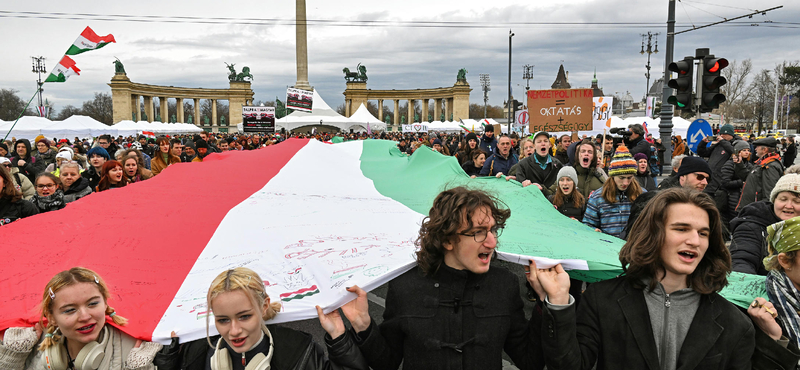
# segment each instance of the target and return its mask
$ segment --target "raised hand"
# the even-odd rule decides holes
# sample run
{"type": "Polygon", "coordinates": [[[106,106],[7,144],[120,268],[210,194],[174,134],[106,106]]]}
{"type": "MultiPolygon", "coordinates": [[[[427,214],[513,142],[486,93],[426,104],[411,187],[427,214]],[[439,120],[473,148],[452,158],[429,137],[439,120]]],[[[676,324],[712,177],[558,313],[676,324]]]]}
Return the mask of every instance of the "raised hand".
{"type": "Polygon", "coordinates": [[[357,294],[357,298],[347,303],[341,307],[342,311],[349,321],[356,332],[361,332],[365,330],[369,327],[371,320],[369,315],[368,306],[367,292],[355,285],[347,288],[347,291],[357,294]]]}
{"type": "Polygon", "coordinates": [[[523,266],[525,273],[526,278],[528,282],[534,290],[539,298],[543,303],[546,296],[546,293],[544,289],[541,285],[539,281],[537,276],[538,270],[536,264],[534,260],[529,260],[529,266],[523,266]]]}
{"type": "Polygon", "coordinates": [[[551,304],[556,304],[561,305],[569,303],[569,296],[570,280],[569,276],[560,264],[558,264],[548,269],[539,269],[537,272],[537,277],[542,288],[545,292],[551,304]]]}
{"type": "Polygon", "coordinates": [[[317,305],[316,308],[318,315],[320,323],[323,328],[331,337],[331,338],[335,339],[345,333],[345,326],[341,317],[337,309],[327,314],[324,314],[322,308],[317,305]]]}
{"type": "Polygon", "coordinates": [[[765,299],[758,296],[748,308],[747,312],[758,328],[775,340],[781,339],[782,331],[780,325],[776,322],[777,312],[772,303],[765,300],[765,299]]]}

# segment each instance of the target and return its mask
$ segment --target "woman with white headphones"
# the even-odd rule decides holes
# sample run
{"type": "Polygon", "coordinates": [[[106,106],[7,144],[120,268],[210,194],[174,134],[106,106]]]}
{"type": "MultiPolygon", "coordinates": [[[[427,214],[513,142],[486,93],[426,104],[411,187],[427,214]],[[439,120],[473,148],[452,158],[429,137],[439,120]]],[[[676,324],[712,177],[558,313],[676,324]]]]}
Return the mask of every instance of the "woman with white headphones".
{"type": "Polygon", "coordinates": [[[153,359],[162,346],[155,343],[138,340],[105,323],[109,319],[118,325],[125,325],[128,320],[118,315],[107,303],[110,293],[103,280],[93,271],[80,267],[61,272],[52,278],[44,290],[40,323],[32,328],[9,328],[0,338],[0,369],[8,370],[154,370],[153,359]],[[38,351],[33,348],[38,342],[38,351]],[[42,323],[46,317],[47,324],[42,323]],[[44,335],[40,342],[42,331],[44,335]]]}
{"type": "Polygon", "coordinates": [[[159,370],[271,370],[368,369],[366,362],[351,336],[345,329],[341,319],[335,320],[332,316],[338,316],[338,310],[326,315],[318,308],[321,323],[327,334],[325,340],[330,360],[326,356],[321,346],[315,343],[311,335],[285,327],[273,325],[266,326],[265,322],[275,317],[281,308],[280,302],[271,302],[260,276],[249,268],[239,267],[221,273],[213,281],[207,295],[207,303],[213,313],[207,317],[207,331],[211,315],[220,336],[184,343],[178,351],[172,351],[172,359],[159,362],[159,370]]]}

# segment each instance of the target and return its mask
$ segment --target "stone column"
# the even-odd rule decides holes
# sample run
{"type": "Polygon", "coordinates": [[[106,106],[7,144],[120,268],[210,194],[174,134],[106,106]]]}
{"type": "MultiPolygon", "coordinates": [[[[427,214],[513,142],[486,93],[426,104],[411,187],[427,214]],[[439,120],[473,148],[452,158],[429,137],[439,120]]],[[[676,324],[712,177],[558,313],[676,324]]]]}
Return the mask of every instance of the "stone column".
{"type": "Polygon", "coordinates": [[[183,98],[176,98],[176,112],[177,122],[180,123],[185,123],[184,116],[184,111],[183,107],[184,101],[183,103],[183,98]]]}
{"type": "Polygon", "coordinates": [[[434,113],[433,121],[437,121],[440,120],[441,113],[442,99],[434,99],[435,102],[434,113]]]}
{"type": "Polygon", "coordinates": [[[378,99],[378,117],[377,117],[379,121],[383,122],[383,99],[378,99]]]}
{"type": "Polygon", "coordinates": [[[217,100],[215,99],[211,99],[211,106],[212,110],[211,117],[211,126],[218,126],[217,117],[217,100]]]}
{"type": "Polygon", "coordinates": [[[345,113],[345,117],[350,117],[352,113],[351,110],[352,99],[346,99],[345,104],[345,108],[346,112],[345,113]]]}
{"type": "Polygon", "coordinates": [[[446,108],[445,120],[448,121],[450,120],[450,117],[453,112],[453,99],[451,98],[446,98],[445,101],[445,110],[446,108]]]}
{"type": "Polygon", "coordinates": [[[202,126],[202,123],[200,119],[200,111],[199,107],[200,99],[195,98],[194,101],[194,114],[193,121],[196,126],[202,126]]]}
{"type": "Polygon", "coordinates": [[[147,117],[147,122],[152,122],[153,120],[153,106],[152,97],[150,96],[144,96],[144,110],[145,114],[147,117]]]}
{"type": "Polygon", "coordinates": [[[415,100],[410,99],[408,100],[407,119],[407,123],[409,124],[414,123],[414,115],[415,109],[414,111],[415,100]]]}
{"type": "Polygon", "coordinates": [[[398,99],[394,99],[394,108],[393,113],[394,117],[393,123],[394,125],[398,125],[400,124],[399,105],[399,101],[398,99]]]}
{"type": "Polygon", "coordinates": [[[311,87],[308,81],[307,32],[306,9],[306,4],[305,0],[296,0],[296,57],[297,81],[294,87],[300,89],[307,90],[311,90],[311,87]]]}
{"type": "Polygon", "coordinates": [[[428,120],[429,110],[429,99],[422,99],[421,102],[422,106],[421,110],[422,114],[421,121],[424,122],[428,120]]]}
{"type": "Polygon", "coordinates": [[[161,122],[169,122],[168,109],[168,98],[166,97],[161,97],[159,98],[160,108],[161,122]]]}
{"type": "Polygon", "coordinates": [[[141,108],[140,106],[140,102],[139,95],[133,94],[131,96],[131,100],[132,112],[135,114],[130,118],[132,118],[134,122],[139,121],[141,108]]]}

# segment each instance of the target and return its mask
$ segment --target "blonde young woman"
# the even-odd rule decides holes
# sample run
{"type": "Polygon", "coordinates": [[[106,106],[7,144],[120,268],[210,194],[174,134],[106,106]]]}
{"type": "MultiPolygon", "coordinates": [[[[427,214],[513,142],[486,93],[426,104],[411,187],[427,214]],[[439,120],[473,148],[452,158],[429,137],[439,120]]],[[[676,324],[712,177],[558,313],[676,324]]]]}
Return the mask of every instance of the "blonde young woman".
{"type": "MultiPolygon", "coordinates": [[[[320,322],[327,333],[325,340],[330,359],[326,358],[323,350],[309,334],[280,326],[266,325],[267,321],[275,317],[281,308],[280,302],[272,302],[266,292],[262,279],[251,269],[240,267],[220,273],[213,281],[207,294],[207,304],[213,314],[214,324],[220,335],[187,343],[180,347],[180,351],[169,350],[172,358],[159,364],[159,370],[183,369],[188,370],[232,370],[301,369],[305,370],[326,369],[369,369],[351,335],[347,332],[337,311],[324,315],[321,308],[317,307],[320,322]]],[[[207,331],[210,324],[210,314],[207,318],[207,331]]]]}
{"type": "Polygon", "coordinates": [[[0,368],[7,370],[83,370],[87,369],[108,370],[155,370],[153,359],[162,346],[156,343],[140,341],[105,323],[110,320],[119,325],[125,325],[128,320],[118,314],[107,302],[110,293],[105,283],[96,272],[82,267],[76,267],[56,274],[45,287],[41,307],[42,311],[40,321],[35,327],[21,328],[10,328],[0,336],[0,368]]]}

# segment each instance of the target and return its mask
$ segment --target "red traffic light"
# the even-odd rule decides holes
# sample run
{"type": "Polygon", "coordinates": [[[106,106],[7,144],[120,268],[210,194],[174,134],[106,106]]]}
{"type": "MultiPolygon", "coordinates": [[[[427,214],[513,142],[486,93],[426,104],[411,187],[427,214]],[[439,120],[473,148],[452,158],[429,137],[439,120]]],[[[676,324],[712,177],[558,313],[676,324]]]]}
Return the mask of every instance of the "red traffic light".
{"type": "Polygon", "coordinates": [[[714,73],[718,72],[722,69],[726,68],[730,63],[724,58],[718,58],[716,59],[709,59],[704,62],[705,67],[708,72],[714,73]]]}

